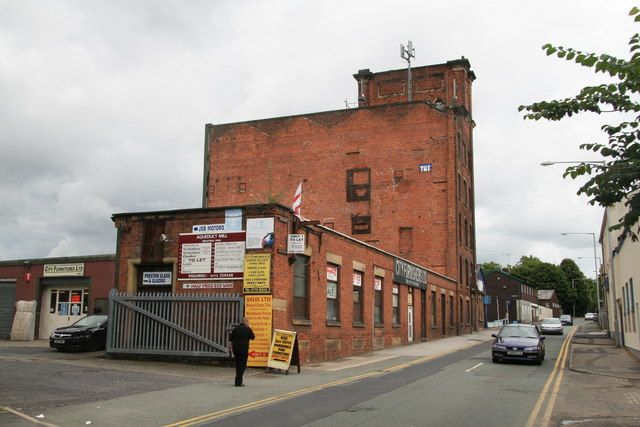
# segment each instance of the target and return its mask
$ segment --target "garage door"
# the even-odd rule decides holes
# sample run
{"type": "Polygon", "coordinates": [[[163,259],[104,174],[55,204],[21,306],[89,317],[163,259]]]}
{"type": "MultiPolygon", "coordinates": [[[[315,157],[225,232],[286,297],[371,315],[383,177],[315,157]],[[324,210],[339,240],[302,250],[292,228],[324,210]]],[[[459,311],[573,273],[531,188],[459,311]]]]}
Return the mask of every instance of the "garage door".
{"type": "Polygon", "coordinates": [[[0,339],[9,339],[10,334],[13,321],[15,303],[16,283],[15,281],[6,282],[5,280],[0,283],[0,339]]]}

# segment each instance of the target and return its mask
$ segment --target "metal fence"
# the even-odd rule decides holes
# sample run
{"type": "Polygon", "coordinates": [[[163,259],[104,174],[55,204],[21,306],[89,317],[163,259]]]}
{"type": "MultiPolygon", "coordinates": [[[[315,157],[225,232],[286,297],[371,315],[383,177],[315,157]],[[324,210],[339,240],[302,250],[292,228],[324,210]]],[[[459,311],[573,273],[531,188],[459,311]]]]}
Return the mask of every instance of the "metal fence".
{"type": "Polygon", "coordinates": [[[238,294],[221,294],[215,295],[152,293],[141,293],[132,295],[111,290],[109,297],[109,315],[106,350],[110,354],[168,355],[177,356],[228,357],[228,330],[229,326],[240,321],[243,310],[243,297],[238,294]]]}

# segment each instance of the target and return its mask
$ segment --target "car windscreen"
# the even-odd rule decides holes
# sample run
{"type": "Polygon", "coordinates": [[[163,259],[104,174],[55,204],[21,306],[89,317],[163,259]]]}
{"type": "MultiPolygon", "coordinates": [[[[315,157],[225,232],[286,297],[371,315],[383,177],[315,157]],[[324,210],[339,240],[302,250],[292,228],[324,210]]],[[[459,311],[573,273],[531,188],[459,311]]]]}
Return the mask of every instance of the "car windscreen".
{"type": "Polygon", "coordinates": [[[543,319],[541,323],[544,324],[561,324],[560,319],[556,318],[545,318],[547,319],[543,319]]]}
{"type": "Polygon", "coordinates": [[[531,327],[518,327],[506,326],[501,329],[498,336],[502,338],[508,337],[527,338],[537,338],[538,336],[537,332],[536,332],[535,328],[531,327]]]}
{"type": "Polygon", "coordinates": [[[81,319],[74,323],[74,326],[78,326],[95,327],[99,326],[107,320],[107,316],[99,316],[95,315],[93,316],[88,316],[81,319]]]}

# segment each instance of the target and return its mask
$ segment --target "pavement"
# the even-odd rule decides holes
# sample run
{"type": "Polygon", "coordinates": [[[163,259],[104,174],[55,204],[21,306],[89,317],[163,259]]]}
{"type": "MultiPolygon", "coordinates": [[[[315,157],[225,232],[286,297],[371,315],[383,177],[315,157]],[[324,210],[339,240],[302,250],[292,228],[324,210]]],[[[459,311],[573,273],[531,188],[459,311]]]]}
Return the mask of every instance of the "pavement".
{"type": "MultiPolygon", "coordinates": [[[[422,362],[492,340],[491,335],[497,329],[486,329],[477,333],[379,350],[338,360],[302,366],[302,374],[297,374],[295,368],[291,367],[290,374],[249,368],[244,376],[250,387],[244,387],[241,394],[232,387],[233,367],[229,366],[179,363],[139,360],[111,359],[93,356],[87,357],[82,354],[41,351],[36,355],[24,356],[32,358],[45,358],[50,362],[89,366],[104,369],[114,369],[177,375],[198,378],[207,381],[206,391],[207,399],[202,401],[202,413],[209,413],[214,409],[219,410],[268,398],[275,393],[292,393],[356,377],[422,362]],[[211,401],[216,401],[217,408],[212,408],[211,401]]],[[[587,322],[577,326],[572,342],[568,369],[576,372],[611,378],[616,381],[640,381],[640,360],[626,349],[616,347],[606,331],[601,331],[595,322],[587,322]]],[[[0,401],[0,426],[32,426],[36,424],[52,426],[46,421],[59,419],[60,414],[54,411],[39,419],[2,406],[0,401]]],[[[97,426],[101,424],[94,404],[89,403],[72,407],[77,418],[69,421],[69,425],[83,425],[92,418],[97,426]]],[[[111,414],[128,411],[123,405],[141,405],[134,395],[127,399],[100,402],[103,412],[111,414]]],[[[24,341],[12,341],[0,340],[0,347],[48,347],[48,340],[24,341]]],[[[172,390],[154,392],[154,399],[161,402],[171,399],[172,390]]],[[[197,396],[205,392],[202,383],[181,391],[197,396]]],[[[154,425],[153,420],[139,420],[140,425],[154,425]]],[[[175,414],[177,419],[188,419],[189,415],[175,414]]]]}
{"type": "Polygon", "coordinates": [[[572,341],[569,363],[569,369],[578,372],[628,380],[640,380],[640,359],[624,347],[616,347],[614,341],[609,336],[608,331],[600,329],[596,322],[586,322],[579,325],[572,341]]]}

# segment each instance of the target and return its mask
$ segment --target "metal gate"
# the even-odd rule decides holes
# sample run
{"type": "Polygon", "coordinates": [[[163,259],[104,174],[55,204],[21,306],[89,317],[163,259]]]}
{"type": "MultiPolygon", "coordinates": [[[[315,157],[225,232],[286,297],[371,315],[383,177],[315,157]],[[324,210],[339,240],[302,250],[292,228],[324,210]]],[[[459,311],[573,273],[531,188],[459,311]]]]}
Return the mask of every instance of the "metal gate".
{"type": "Polygon", "coordinates": [[[111,290],[109,297],[109,314],[106,349],[107,353],[120,354],[144,354],[183,356],[228,357],[228,326],[240,322],[243,311],[243,297],[239,294],[198,295],[193,294],[145,293],[131,295],[111,290]]]}

